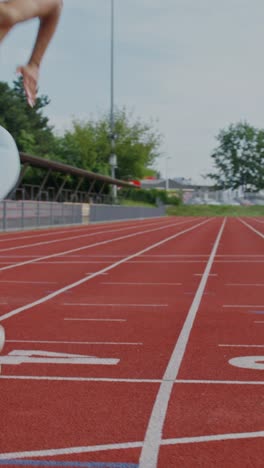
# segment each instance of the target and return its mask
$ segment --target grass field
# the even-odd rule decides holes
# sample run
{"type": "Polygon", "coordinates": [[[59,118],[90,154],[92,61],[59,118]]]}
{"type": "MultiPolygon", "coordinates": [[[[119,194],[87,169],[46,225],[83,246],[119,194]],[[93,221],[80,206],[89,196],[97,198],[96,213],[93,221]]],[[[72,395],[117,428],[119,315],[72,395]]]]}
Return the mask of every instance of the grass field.
{"type": "Polygon", "coordinates": [[[148,207],[155,208],[155,205],[149,203],[137,201],[125,199],[120,201],[120,204],[126,206],[131,206],[144,207],[148,207]]]}
{"type": "Polygon", "coordinates": [[[217,206],[211,205],[180,205],[182,206],[170,207],[167,208],[167,215],[184,216],[246,216],[264,216],[264,206],[256,206],[258,205],[250,206],[239,206],[221,205],[217,206]]]}

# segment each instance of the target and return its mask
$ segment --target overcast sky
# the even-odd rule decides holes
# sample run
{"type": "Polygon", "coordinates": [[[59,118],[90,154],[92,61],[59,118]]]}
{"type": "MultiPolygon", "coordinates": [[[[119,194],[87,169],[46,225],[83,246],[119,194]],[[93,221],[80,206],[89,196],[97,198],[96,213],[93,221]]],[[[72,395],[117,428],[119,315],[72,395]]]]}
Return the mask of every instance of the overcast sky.
{"type": "MultiPolygon", "coordinates": [[[[220,129],[244,119],[253,125],[264,128],[264,0],[115,0],[116,41],[115,62],[115,104],[119,107],[125,106],[144,121],[157,120],[156,128],[165,136],[162,148],[163,157],[155,166],[164,174],[167,160],[169,174],[173,177],[190,177],[195,181],[201,181],[201,175],[211,170],[210,154],[216,145],[215,137],[220,129]]],[[[64,0],[64,10],[58,30],[43,63],[40,84],[40,93],[49,95],[51,103],[45,112],[59,132],[68,127],[73,117],[84,119],[92,116],[96,118],[103,112],[108,111],[110,106],[110,0],[64,0]]],[[[12,82],[16,65],[23,63],[28,59],[38,23],[34,22],[18,26],[5,41],[0,50],[1,81],[12,82]]]]}

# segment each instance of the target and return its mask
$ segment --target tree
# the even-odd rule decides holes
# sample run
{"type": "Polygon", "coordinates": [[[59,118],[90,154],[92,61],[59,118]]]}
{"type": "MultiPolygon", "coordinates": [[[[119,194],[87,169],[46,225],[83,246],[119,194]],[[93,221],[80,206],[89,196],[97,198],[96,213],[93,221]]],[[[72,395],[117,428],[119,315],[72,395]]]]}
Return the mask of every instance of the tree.
{"type": "Polygon", "coordinates": [[[30,108],[27,103],[23,87],[23,81],[20,76],[13,84],[13,89],[6,83],[0,81],[0,124],[10,132],[14,138],[20,151],[43,157],[53,157],[56,144],[53,133],[53,129],[49,124],[48,118],[43,115],[43,109],[49,104],[49,100],[47,96],[40,96],[37,100],[34,108],[30,108]]]}
{"type": "Polygon", "coordinates": [[[218,146],[211,156],[214,161],[215,172],[207,175],[215,181],[218,188],[230,188],[235,189],[241,186],[244,191],[258,191],[264,188],[264,130],[259,130],[250,125],[246,122],[235,124],[231,124],[227,130],[221,130],[217,136],[218,146]]]}
{"type": "MultiPolygon", "coordinates": [[[[118,167],[116,171],[116,177],[126,179],[142,178],[149,173],[149,169],[159,155],[159,149],[161,140],[161,136],[153,128],[153,124],[149,124],[143,123],[139,120],[133,120],[133,116],[124,109],[115,113],[116,152],[118,161],[118,167]]],[[[98,172],[106,175],[110,175],[110,170],[109,159],[111,151],[109,116],[104,114],[98,121],[90,120],[86,122],[74,121],[72,130],[66,132],[61,141],[60,148],[60,157],[65,162],[94,172],[98,172]]]]}
{"type": "MultiPolygon", "coordinates": [[[[111,150],[109,114],[105,114],[97,120],[80,121],[74,120],[71,131],[66,131],[63,137],[56,137],[47,117],[42,112],[50,102],[48,96],[41,96],[37,98],[36,104],[33,109],[28,106],[24,91],[22,78],[18,78],[11,87],[6,83],[0,81],[0,124],[10,132],[16,141],[19,151],[46,158],[61,161],[67,164],[109,176],[111,172],[109,161],[111,150]]],[[[118,166],[115,177],[127,180],[141,178],[150,173],[151,167],[160,153],[161,136],[154,128],[153,123],[144,123],[138,119],[134,119],[132,114],[131,115],[124,109],[115,111],[116,152],[118,160],[118,166]]],[[[31,167],[26,173],[25,179],[27,183],[38,184],[41,179],[40,171],[31,167]]],[[[74,183],[73,178],[69,176],[68,184],[74,183]]]]}

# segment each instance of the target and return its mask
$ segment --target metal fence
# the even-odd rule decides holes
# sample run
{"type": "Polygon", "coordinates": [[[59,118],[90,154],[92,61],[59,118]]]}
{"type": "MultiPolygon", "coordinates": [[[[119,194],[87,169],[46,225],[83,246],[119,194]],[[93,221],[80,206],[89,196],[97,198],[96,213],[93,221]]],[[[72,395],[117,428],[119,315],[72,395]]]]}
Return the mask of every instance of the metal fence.
{"type": "Polygon", "coordinates": [[[41,189],[41,186],[37,185],[27,184],[23,184],[22,188],[17,188],[10,194],[9,198],[13,200],[41,201],[49,202],[70,203],[99,203],[110,204],[114,202],[113,198],[111,194],[107,194],[91,192],[87,191],[75,191],[72,189],[63,189],[58,191],[55,187],[48,187],[44,189],[41,189]]]}
{"type": "Polygon", "coordinates": [[[220,190],[216,191],[202,188],[201,189],[193,190],[190,192],[185,192],[183,198],[185,204],[200,205],[204,204],[211,205],[264,205],[264,190],[257,193],[252,193],[244,192],[242,188],[237,189],[233,190],[220,190]]]}
{"type": "Polygon", "coordinates": [[[108,205],[91,205],[90,210],[90,221],[92,222],[109,221],[131,219],[142,219],[154,217],[162,217],[166,215],[166,208],[163,206],[157,208],[145,207],[136,207],[108,205]]]}
{"type": "Polygon", "coordinates": [[[2,231],[44,227],[73,224],[81,224],[83,221],[83,210],[81,204],[68,204],[51,202],[29,201],[20,201],[7,200],[0,202],[0,230],[2,231]]]}
{"type": "Polygon", "coordinates": [[[144,207],[132,207],[128,206],[87,204],[47,202],[39,201],[31,201],[21,200],[17,201],[11,200],[0,201],[0,231],[7,231],[39,228],[66,225],[87,224],[90,222],[97,222],[134,219],[138,219],[165,216],[165,207],[152,208],[144,207]]]}

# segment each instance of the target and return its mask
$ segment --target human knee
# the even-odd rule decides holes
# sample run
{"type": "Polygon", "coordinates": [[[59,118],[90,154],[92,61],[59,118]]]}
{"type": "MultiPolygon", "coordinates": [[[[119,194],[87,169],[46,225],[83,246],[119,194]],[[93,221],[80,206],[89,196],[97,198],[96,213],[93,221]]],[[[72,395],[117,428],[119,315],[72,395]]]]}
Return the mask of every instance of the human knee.
{"type": "Polygon", "coordinates": [[[15,25],[19,20],[16,8],[11,5],[7,3],[8,4],[4,4],[0,5],[1,9],[0,10],[0,24],[5,27],[11,27],[15,25]]]}

